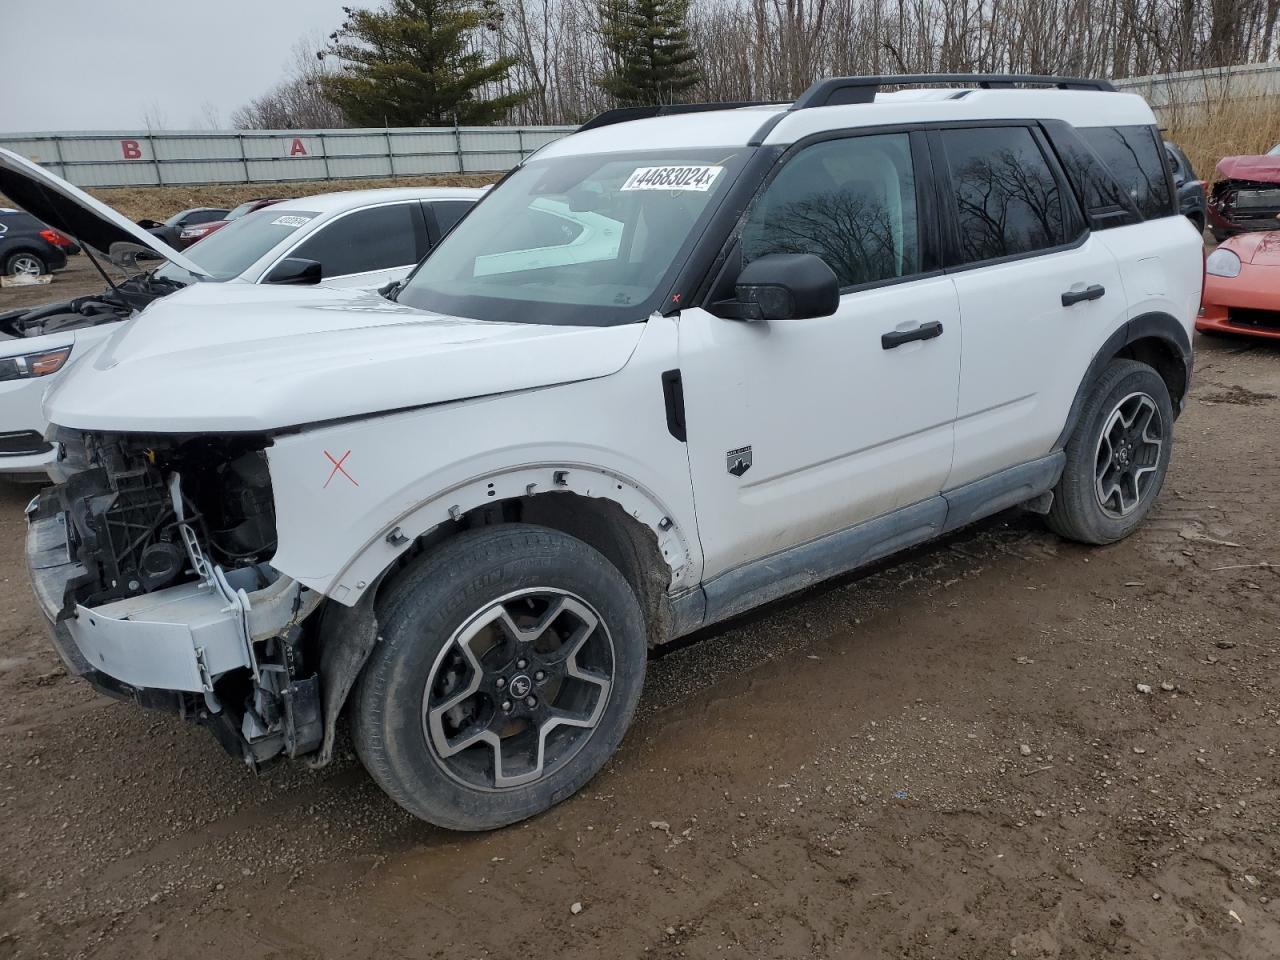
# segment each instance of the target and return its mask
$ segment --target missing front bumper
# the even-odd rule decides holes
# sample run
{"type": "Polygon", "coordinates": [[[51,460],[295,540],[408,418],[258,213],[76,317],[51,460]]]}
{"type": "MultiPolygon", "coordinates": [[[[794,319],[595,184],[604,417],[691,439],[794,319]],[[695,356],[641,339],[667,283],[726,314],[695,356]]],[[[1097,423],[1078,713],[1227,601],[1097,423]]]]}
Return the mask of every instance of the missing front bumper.
{"type": "Polygon", "coordinates": [[[58,620],[67,583],[85,572],[83,566],[71,558],[67,545],[65,514],[58,513],[48,516],[30,515],[27,538],[27,560],[35,594],[53,631],[54,645],[70,672],[84,676],[95,671],[127,687],[204,694],[212,692],[214,676],[252,664],[242,603],[210,581],[184,584],[90,608],[77,604],[74,616],[58,620]]]}

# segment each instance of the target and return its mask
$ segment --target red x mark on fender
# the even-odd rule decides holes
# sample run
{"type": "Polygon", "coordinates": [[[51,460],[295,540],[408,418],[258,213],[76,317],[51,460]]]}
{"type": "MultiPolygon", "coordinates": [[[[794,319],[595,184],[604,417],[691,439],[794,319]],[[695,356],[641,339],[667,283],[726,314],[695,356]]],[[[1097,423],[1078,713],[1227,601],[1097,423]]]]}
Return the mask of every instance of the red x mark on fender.
{"type": "Polygon", "coordinates": [[[358,486],[358,482],[344,469],[343,464],[352,452],[349,450],[342,454],[340,458],[335,459],[329,451],[325,450],[324,455],[329,460],[333,467],[323,486],[326,489],[334,477],[339,472],[350,481],[353,485],[358,486]]]}

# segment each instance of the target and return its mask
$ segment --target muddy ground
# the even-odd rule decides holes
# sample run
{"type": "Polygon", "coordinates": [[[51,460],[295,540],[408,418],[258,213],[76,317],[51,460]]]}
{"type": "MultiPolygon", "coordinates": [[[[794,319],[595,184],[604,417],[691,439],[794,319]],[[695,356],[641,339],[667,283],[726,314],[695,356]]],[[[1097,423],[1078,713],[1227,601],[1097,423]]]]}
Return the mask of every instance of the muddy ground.
{"type": "Polygon", "coordinates": [[[0,957],[195,958],[655,957],[1136,958],[1273,958],[1280,955],[1280,543],[1280,348],[1201,337],[1194,398],[1179,425],[1172,473],[1152,519],[1126,543],[1088,550],[1048,535],[1033,516],[1011,513],[854,579],[850,577],[708,633],[652,661],[640,715],[616,759],[579,795],[527,824],[484,835],[452,835],[411,820],[372,785],[346,747],[324,772],[283,765],[255,778],[224,754],[209,735],[172,717],[102,700],[60,669],[29,596],[21,554],[26,487],[0,493],[0,957]]]}

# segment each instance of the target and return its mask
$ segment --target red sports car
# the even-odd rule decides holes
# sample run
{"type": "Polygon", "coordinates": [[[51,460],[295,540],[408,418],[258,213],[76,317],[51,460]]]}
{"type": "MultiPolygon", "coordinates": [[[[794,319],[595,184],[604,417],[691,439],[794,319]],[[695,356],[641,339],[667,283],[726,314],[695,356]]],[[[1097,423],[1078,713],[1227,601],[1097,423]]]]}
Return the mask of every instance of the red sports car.
{"type": "Polygon", "coordinates": [[[1280,339],[1280,228],[1280,221],[1272,219],[1272,231],[1239,234],[1225,241],[1207,257],[1205,283],[1200,313],[1196,323],[1197,330],[1208,333],[1242,334],[1280,339]]]}
{"type": "Polygon", "coordinates": [[[1280,211],[1280,145],[1276,145],[1266,155],[1225,157],[1219,162],[1216,169],[1216,179],[1207,203],[1208,225],[1217,241],[1242,232],[1275,230],[1279,226],[1275,220],[1280,211]]]}
{"type": "Polygon", "coordinates": [[[194,225],[183,228],[179,235],[177,247],[181,250],[214,232],[233,220],[267,206],[280,202],[281,198],[259,198],[242,203],[229,211],[223,219],[194,225]]]}

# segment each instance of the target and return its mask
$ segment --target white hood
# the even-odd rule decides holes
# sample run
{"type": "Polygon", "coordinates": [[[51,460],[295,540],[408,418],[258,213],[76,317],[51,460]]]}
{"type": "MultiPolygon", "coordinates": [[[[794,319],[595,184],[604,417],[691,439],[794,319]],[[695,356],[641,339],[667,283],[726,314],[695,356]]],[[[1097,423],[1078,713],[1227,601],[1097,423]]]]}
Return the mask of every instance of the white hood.
{"type": "Polygon", "coordinates": [[[76,429],[118,432],[257,432],[600,377],[623,368],[643,333],[643,324],[596,328],[486,322],[446,317],[395,304],[372,292],[314,287],[267,287],[199,283],[158,301],[121,327],[98,348],[79,357],[45,399],[45,414],[52,423],[76,429]]]}
{"type": "Polygon", "coordinates": [[[81,244],[99,251],[118,264],[127,265],[130,255],[145,250],[169,261],[199,277],[208,277],[203,269],[164,242],[83,191],[12,151],[0,147],[0,193],[31,215],[81,244]]]}

